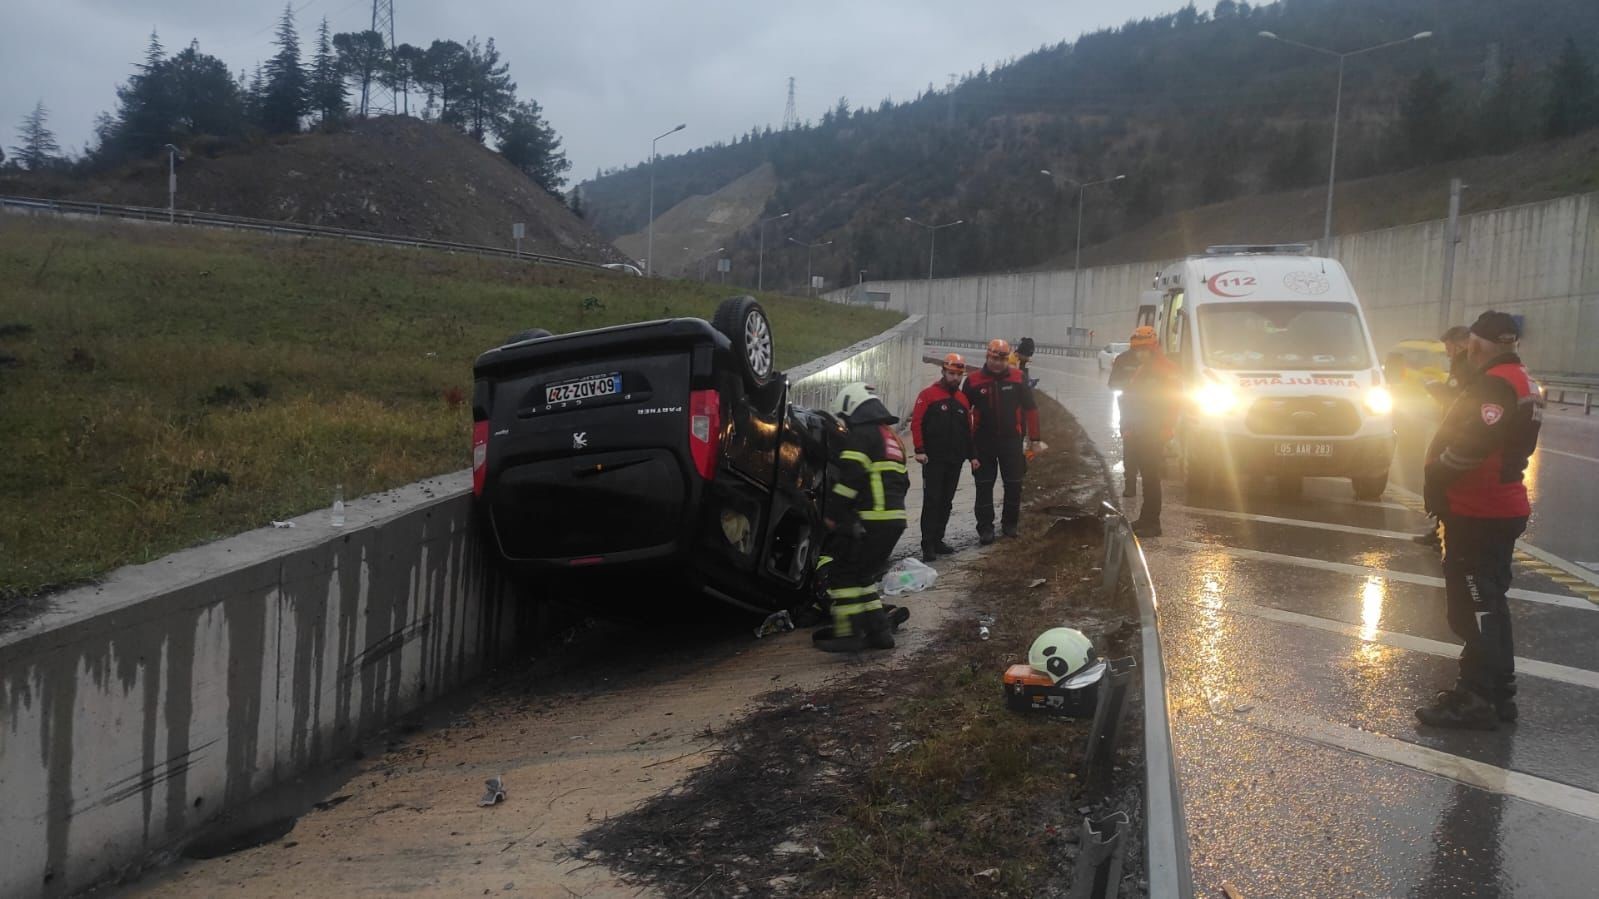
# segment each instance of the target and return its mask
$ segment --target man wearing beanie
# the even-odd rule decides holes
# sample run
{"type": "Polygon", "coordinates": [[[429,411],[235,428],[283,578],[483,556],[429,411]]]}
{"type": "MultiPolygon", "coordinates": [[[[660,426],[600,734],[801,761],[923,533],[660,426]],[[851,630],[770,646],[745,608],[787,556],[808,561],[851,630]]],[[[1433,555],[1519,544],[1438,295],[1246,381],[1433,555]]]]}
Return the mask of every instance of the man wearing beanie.
{"type": "Polygon", "coordinates": [[[1469,375],[1428,450],[1423,492],[1427,510],[1441,520],[1448,624],[1463,642],[1457,683],[1415,714],[1428,726],[1489,730],[1516,719],[1513,642],[1507,602],[1515,543],[1526,527],[1531,508],[1522,475],[1536,447],[1543,411],[1542,395],[1517,354],[1519,326],[1508,313],[1484,312],[1470,328],[1467,352],[1469,375]]]}

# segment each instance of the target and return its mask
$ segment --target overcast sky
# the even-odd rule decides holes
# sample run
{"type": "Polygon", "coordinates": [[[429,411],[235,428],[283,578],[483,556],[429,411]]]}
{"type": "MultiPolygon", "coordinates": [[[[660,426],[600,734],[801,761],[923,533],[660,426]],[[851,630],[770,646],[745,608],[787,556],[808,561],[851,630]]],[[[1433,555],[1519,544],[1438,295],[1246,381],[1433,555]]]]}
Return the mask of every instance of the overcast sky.
{"type": "MultiPolygon", "coordinates": [[[[781,124],[788,76],[796,77],[799,118],[816,119],[842,95],[856,106],[911,98],[930,82],[942,87],[949,77],[1103,26],[1177,8],[1184,0],[821,0],[780,3],[746,0],[395,0],[397,41],[424,45],[436,38],[495,37],[522,95],[538,101],[563,139],[576,180],[592,176],[596,168],[630,164],[647,158],[650,138],[682,121],[689,129],[660,142],[663,155],[729,137],[754,125],[781,124]]],[[[202,50],[222,58],[232,70],[250,69],[273,53],[270,43],[282,5],[268,0],[7,0],[0,40],[0,139],[10,148],[18,121],[41,98],[51,112],[50,123],[63,147],[78,153],[90,138],[94,116],[115,106],[114,88],[141,58],[153,27],[171,53],[197,37],[202,50]]],[[[370,22],[371,0],[294,0],[298,30],[308,56],[317,24],[325,14],[335,31],[359,30],[370,22]]]]}

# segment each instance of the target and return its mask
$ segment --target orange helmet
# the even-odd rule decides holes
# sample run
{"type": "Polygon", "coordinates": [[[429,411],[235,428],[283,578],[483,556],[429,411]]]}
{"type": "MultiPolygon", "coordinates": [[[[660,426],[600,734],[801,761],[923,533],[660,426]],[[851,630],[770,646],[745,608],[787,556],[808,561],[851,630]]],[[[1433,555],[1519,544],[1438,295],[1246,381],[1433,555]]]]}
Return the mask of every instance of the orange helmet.
{"type": "Polygon", "coordinates": [[[987,353],[989,357],[1004,358],[1008,358],[1012,351],[1010,343],[1003,339],[996,339],[989,340],[987,347],[987,353]]]}
{"type": "Polygon", "coordinates": [[[1130,338],[1130,348],[1153,347],[1159,343],[1155,330],[1152,326],[1145,325],[1135,328],[1130,338]]]}
{"type": "Polygon", "coordinates": [[[961,354],[952,352],[946,355],[941,365],[941,369],[945,371],[950,371],[964,374],[966,370],[966,364],[961,354]]]}

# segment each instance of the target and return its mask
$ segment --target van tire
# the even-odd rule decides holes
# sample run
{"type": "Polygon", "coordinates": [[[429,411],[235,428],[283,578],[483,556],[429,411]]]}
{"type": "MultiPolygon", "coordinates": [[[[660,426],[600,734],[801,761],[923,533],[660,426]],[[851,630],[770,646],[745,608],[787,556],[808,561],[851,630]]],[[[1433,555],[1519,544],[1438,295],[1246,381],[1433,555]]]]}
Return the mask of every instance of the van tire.
{"type": "Polygon", "coordinates": [[[531,328],[512,335],[506,339],[502,345],[509,345],[529,340],[545,338],[553,336],[550,331],[540,328],[531,328]]]}
{"type": "Polygon", "coordinates": [[[711,324],[729,340],[747,386],[752,390],[763,388],[775,378],[774,345],[770,323],[761,305],[751,296],[746,295],[725,299],[718,307],[711,324]]]}
{"type": "Polygon", "coordinates": [[[1385,491],[1389,480],[1389,476],[1386,472],[1378,476],[1368,477],[1354,477],[1350,479],[1356,499],[1360,501],[1376,501],[1380,499],[1385,491]]]}

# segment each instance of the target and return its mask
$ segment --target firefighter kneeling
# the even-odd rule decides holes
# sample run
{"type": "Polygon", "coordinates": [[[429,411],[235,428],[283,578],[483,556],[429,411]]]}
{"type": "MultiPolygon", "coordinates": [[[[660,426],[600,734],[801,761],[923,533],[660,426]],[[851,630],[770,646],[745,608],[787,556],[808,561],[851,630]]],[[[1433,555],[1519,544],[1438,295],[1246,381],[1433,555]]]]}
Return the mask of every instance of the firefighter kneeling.
{"type": "Polygon", "coordinates": [[[881,602],[878,584],[887,569],[892,552],[907,524],[905,497],[909,487],[905,450],[892,426],[898,421],[866,384],[856,382],[841,389],[831,410],[842,418],[849,430],[832,462],[836,475],[831,492],[825,499],[824,516],[831,530],[827,546],[831,562],[824,568],[833,624],[814,633],[814,645],[830,652],[852,652],[867,648],[894,648],[893,623],[881,602]]]}

